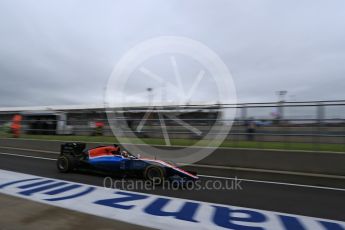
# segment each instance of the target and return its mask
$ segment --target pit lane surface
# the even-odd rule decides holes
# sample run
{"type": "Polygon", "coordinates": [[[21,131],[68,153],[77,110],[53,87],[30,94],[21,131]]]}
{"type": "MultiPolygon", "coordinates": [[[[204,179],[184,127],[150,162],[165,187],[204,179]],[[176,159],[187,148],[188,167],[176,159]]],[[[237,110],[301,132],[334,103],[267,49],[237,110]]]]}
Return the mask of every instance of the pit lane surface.
{"type": "MultiPolygon", "coordinates": [[[[200,201],[231,205],[295,214],[345,221],[345,186],[343,180],[300,177],[242,172],[238,172],[231,170],[192,168],[204,176],[201,177],[201,186],[218,181],[224,185],[227,178],[231,178],[235,177],[240,178],[253,179],[254,181],[245,180],[240,183],[242,189],[232,190],[203,189],[185,190],[171,190],[157,187],[153,190],[138,189],[134,191],[200,201]],[[273,181],[278,183],[267,183],[267,181],[273,181]],[[322,188],[325,186],[330,188],[322,188]]],[[[93,175],[82,173],[61,174],[57,172],[54,159],[58,156],[53,153],[5,149],[0,147],[0,169],[30,174],[81,183],[99,186],[103,186],[103,182],[104,177],[97,175],[93,175]]],[[[121,184],[117,184],[118,189],[121,184]]]]}
{"type": "Polygon", "coordinates": [[[149,228],[133,224],[126,223],[83,213],[40,203],[17,197],[1,194],[0,195],[0,203],[4,208],[0,209],[0,225],[2,230],[34,230],[41,229],[58,230],[75,229],[92,230],[99,229],[103,230],[116,229],[139,230],[148,230],[149,228]]]}

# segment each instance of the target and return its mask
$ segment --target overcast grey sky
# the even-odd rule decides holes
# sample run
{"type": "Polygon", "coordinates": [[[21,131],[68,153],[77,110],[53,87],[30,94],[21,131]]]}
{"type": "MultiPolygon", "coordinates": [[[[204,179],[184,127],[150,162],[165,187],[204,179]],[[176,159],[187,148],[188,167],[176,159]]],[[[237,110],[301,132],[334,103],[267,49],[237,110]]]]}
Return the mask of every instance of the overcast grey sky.
{"type": "MultiPolygon", "coordinates": [[[[200,41],[216,52],[232,72],[239,102],[263,102],[276,100],[275,90],[288,90],[287,100],[314,100],[345,99],[345,0],[339,0],[215,0],[175,0],[165,1],[137,0],[110,1],[66,0],[1,0],[0,5],[0,106],[21,106],[75,104],[103,104],[103,90],[114,66],[129,49],[144,40],[159,36],[183,36],[200,41]]],[[[147,87],[143,79],[132,84],[131,91],[142,91],[147,87]]],[[[160,66],[155,71],[164,75],[168,67],[160,66]]],[[[205,92],[204,97],[210,92],[201,89],[207,85],[204,81],[199,92],[205,92]]],[[[172,100],[174,95],[168,93],[172,100]]]]}

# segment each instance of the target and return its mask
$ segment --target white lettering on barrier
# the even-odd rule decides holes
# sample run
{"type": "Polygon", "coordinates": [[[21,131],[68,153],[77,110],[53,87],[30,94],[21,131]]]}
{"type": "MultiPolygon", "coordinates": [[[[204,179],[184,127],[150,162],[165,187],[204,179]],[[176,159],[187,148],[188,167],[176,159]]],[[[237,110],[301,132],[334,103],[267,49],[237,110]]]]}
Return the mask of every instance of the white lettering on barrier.
{"type": "Polygon", "coordinates": [[[110,189],[65,181],[2,170],[0,170],[0,192],[4,194],[12,195],[43,203],[103,217],[149,227],[163,229],[175,229],[180,227],[184,229],[223,229],[246,230],[261,230],[265,229],[280,230],[305,230],[309,229],[316,230],[345,230],[345,223],[343,222],[322,219],[295,215],[217,204],[175,198],[141,193],[110,189]]]}

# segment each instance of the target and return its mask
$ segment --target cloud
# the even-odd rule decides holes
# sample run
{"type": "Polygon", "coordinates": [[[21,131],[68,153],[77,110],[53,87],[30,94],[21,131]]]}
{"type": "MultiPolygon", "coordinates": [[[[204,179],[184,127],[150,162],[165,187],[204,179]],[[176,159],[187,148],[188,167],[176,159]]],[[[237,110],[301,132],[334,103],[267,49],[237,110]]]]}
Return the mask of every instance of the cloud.
{"type": "MultiPolygon", "coordinates": [[[[1,78],[0,91],[0,106],[52,105],[61,104],[103,104],[103,91],[114,66],[129,49],[140,42],[153,37],[166,35],[183,36],[201,41],[217,53],[232,72],[236,85],[238,100],[243,102],[276,101],[276,90],[288,90],[288,96],[297,100],[313,100],[344,99],[345,51],[345,17],[343,13],[345,2],[340,0],[330,2],[309,0],[284,2],[272,0],[255,1],[251,0],[233,1],[224,0],[186,1],[179,0],[169,1],[104,1],[98,2],[81,0],[43,1],[5,0],[0,2],[0,74],[1,78]]],[[[205,82],[200,85],[199,96],[195,99],[215,97],[214,90],[206,90],[209,83],[205,82]]],[[[132,93],[146,88],[147,80],[143,79],[131,84],[128,92],[132,93]]],[[[158,62],[151,67],[164,76],[170,76],[168,66],[158,62]]],[[[183,68],[193,80],[194,72],[188,66],[183,68]]],[[[139,102],[148,100],[142,97],[134,97],[139,102]]],[[[174,92],[169,92],[171,99],[175,101],[174,92]]]]}

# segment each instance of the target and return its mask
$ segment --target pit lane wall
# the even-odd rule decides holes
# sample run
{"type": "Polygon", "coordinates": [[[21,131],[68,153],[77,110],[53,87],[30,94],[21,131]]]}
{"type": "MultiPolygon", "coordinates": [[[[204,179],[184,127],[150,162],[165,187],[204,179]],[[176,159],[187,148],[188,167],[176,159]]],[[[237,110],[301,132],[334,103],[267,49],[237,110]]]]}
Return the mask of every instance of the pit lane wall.
{"type": "MultiPolygon", "coordinates": [[[[341,153],[329,152],[294,151],[288,150],[273,150],[251,149],[218,148],[209,156],[197,163],[202,165],[247,168],[254,169],[275,170],[293,172],[297,172],[321,174],[343,176],[345,176],[345,154],[341,153]]],[[[40,150],[58,152],[63,141],[47,141],[22,139],[2,138],[0,140],[0,146],[28,149],[40,150]]],[[[100,145],[100,143],[88,143],[88,147],[100,145]]],[[[165,147],[159,146],[159,148],[179,148],[177,147],[165,147]]],[[[195,147],[196,152],[199,147],[195,147]]],[[[140,146],[144,149],[145,149],[145,146],[140,146]]]]}

